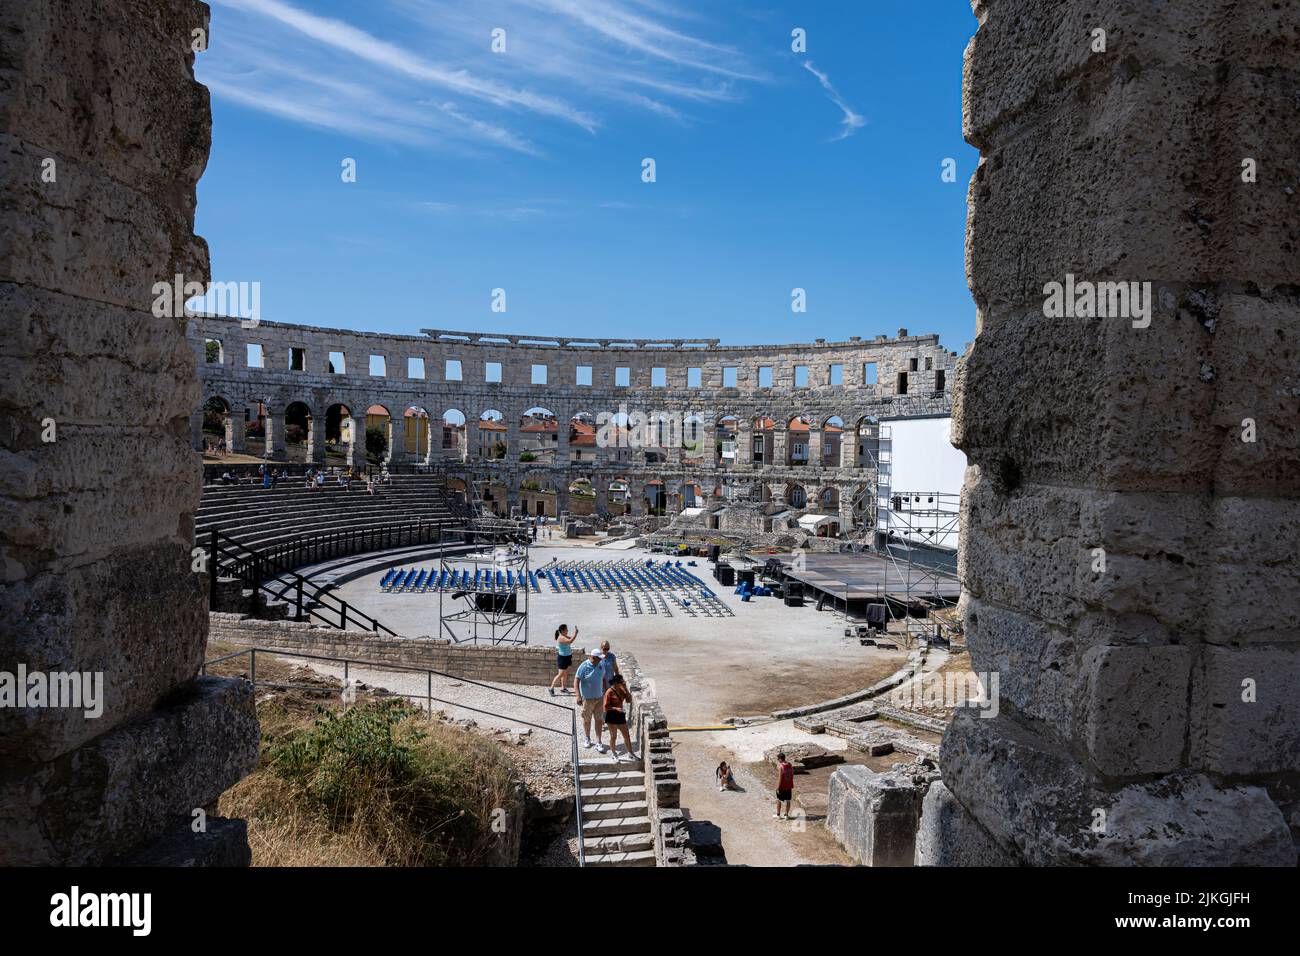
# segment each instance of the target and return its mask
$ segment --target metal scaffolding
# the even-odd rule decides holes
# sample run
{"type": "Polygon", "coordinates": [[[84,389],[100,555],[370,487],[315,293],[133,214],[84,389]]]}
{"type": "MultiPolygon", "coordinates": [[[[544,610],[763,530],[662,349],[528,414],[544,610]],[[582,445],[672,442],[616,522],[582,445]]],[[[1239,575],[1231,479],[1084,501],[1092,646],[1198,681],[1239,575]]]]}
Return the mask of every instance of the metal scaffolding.
{"type": "Polygon", "coordinates": [[[439,579],[460,571],[469,571],[466,586],[460,590],[439,589],[439,633],[455,643],[528,644],[528,613],[531,576],[529,551],[530,529],[526,524],[511,520],[482,517],[472,520],[466,528],[453,530],[450,534],[471,546],[471,550],[447,556],[445,546],[439,553],[439,579]]]}

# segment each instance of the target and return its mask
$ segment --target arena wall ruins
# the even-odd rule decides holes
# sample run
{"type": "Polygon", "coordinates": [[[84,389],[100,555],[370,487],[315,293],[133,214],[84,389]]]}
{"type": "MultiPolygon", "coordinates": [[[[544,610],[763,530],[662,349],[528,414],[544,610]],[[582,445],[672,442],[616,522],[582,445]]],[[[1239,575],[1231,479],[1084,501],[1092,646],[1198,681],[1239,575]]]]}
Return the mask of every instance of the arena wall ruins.
{"type": "Polygon", "coordinates": [[[194,31],[208,29],[207,5],[173,0],[52,0],[0,4],[0,128],[5,231],[0,243],[0,308],[4,317],[0,410],[5,458],[0,529],[0,671],[45,675],[101,675],[103,712],[95,716],[78,707],[7,705],[0,709],[0,864],[95,864],[114,861],[248,862],[244,822],[199,817],[257,761],[258,724],[246,682],[197,677],[207,637],[206,575],[194,568],[192,515],[199,501],[201,467],[187,440],[186,421],[200,396],[192,356],[184,341],[184,315],[153,315],[153,285],[178,273],[200,283],[208,278],[208,247],[194,232],[195,186],[207,162],[210,140],[209,94],[193,79],[194,31]]]}
{"type": "MultiPolygon", "coordinates": [[[[308,459],[323,462],[327,413],[353,417],[353,435],[361,435],[366,408],[382,406],[391,417],[389,458],[397,463],[455,461],[482,484],[500,484],[511,507],[521,504],[523,484],[532,480],[553,489],[564,512],[572,482],[590,479],[602,512],[611,479],[628,481],[633,514],[646,511],[647,486],[662,481],[667,512],[681,509],[684,486],[695,485],[705,499],[729,485],[762,499],[819,509],[828,505],[846,529],[864,521],[853,502],[874,504],[876,461],[860,449],[876,435],[876,422],[891,417],[949,414],[956,359],[933,335],[885,337],[784,345],[725,346],[714,340],[592,340],[427,330],[424,336],[392,336],[262,321],[255,325],[226,317],[195,316],[188,328],[206,402],[217,398],[229,411],[229,421],[252,420],[261,408],[269,421],[268,457],[283,459],[286,408],[298,401],[310,412],[308,459]],[[597,417],[622,410],[698,420],[705,448],[700,455],[673,443],[653,449],[618,447],[570,448],[568,424],[575,415],[597,417]],[[520,461],[523,414],[536,407],[549,411],[560,424],[553,454],[539,461],[520,461]],[[411,455],[406,449],[407,408],[427,413],[435,424],[429,439],[411,455]],[[465,416],[465,439],[456,448],[443,449],[436,425],[450,409],[465,416]],[[485,413],[498,414],[507,456],[493,461],[479,432],[485,413]],[[737,458],[724,458],[717,449],[718,423],[734,416],[737,458]],[[789,424],[801,415],[806,420],[806,461],[792,461],[789,424]],[[755,423],[766,419],[762,464],[752,460],[755,423]],[[263,366],[250,365],[250,345],[258,347],[263,366]],[[371,374],[373,355],[382,362],[383,375],[371,374]],[[827,454],[831,440],[838,442],[838,454],[827,454]]],[[[245,450],[243,430],[230,424],[226,431],[232,451],[245,450]]],[[[190,437],[200,446],[202,413],[193,413],[190,437]]]]}
{"type": "Polygon", "coordinates": [[[1300,116],[1296,4],[1258,1],[1159,4],[1081,0],[976,0],[978,27],[965,64],[965,135],[982,153],[971,187],[966,259],[980,327],[959,374],[953,433],[968,458],[960,552],[967,635],[974,670],[1001,674],[1001,708],[993,719],[962,708],[946,733],[941,756],[945,787],[932,788],[923,816],[942,821],[923,841],[925,862],[1294,865],[1300,825],[1300,564],[1300,386],[1300,224],[1295,130],[1300,116]],[[1152,317],[1045,319],[1045,287],[1068,277],[1152,283],[1152,317]]]}

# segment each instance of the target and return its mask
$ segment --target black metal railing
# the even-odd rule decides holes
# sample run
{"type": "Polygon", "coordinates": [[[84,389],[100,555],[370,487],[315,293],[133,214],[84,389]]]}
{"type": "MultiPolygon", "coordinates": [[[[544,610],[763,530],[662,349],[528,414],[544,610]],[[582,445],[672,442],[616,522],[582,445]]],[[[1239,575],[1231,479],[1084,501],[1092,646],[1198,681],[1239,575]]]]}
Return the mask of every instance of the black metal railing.
{"type": "Polygon", "coordinates": [[[217,529],[212,529],[209,534],[208,566],[211,609],[215,610],[218,602],[217,580],[221,576],[234,577],[258,592],[263,592],[294,605],[296,621],[314,619],[332,627],[347,629],[351,626],[396,637],[395,632],[310,579],[294,571],[274,556],[244,545],[217,529]]]}

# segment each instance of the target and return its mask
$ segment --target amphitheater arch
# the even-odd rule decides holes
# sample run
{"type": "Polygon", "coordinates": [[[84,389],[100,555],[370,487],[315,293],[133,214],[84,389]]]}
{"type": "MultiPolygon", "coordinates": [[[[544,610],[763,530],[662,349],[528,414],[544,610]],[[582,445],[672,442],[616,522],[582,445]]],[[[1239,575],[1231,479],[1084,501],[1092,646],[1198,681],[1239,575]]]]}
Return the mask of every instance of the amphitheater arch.
{"type": "MultiPolygon", "coordinates": [[[[402,447],[398,449],[399,456],[405,456],[421,464],[427,464],[433,452],[429,412],[424,407],[411,404],[404,409],[400,440],[402,447]]],[[[399,436],[394,436],[395,442],[399,436]]]]}
{"type": "Polygon", "coordinates": [[[764,413],[755,416],[751,423],[751,449],[744,449],[746,456],[745,461],[756,466],[775,464],[774,454],[775,446],[775,420],[768,415],[764,413]]]}
{"type": "Polygon", "coordinates": [[[505,422],[503,412],[493,408],[480,413],[478,426],[479,440],[476,446],[476,457],[482,460],[504,460],[508,454],[508,427],[505,422]]]}
{"type": "Polygon", "coordinates": [[[467,432],[467,420],[465,414],[458,409],[452,408],[443,411],[440,432],[437,438],[437,455],[444,459],[464,461],[469,455],[467,432]]]}
{"type": "Polygon", "coordinates": [[[794,482],[786,484],[784,494],[785,500],[788,506],[794,509],[805,509],[807,506],[807,495],[804,487],[800,484],[794,482]]]}
{"type": "Polygon", "coordinates": [[[313,417],[309,405],[301,400],[293,400],[285,406],[282,418],[284,425],[284,449],[288,460],[308,462],[312,460],[312,454],[315,450],[312,444],[312,435],[313,417]]]}
{"type": "Polygon", "coordinates": [[[373,464],[380,464],[391,459],[393,453],[392,442],[392,418],[387,406],[375,403],[369,406],[366,411],[365,422],[365,460],[373,464]]]}
{"type": "Polygon", "coordinates": [[[741,419],[734,413],[725,413],[717,418],[715,425],[714,460],[719,466],[729,468],[735,466],[739,460],[739,438],[741,419]]]}
{"type": "Polygon", "coordinates": [[[654,515],[664,515],[667,507],[667,492],[664,481],[660,479],[651,479],[643,483],[639,502],[640,506],[644,511],[654,515]]]}
{"type": "Polygon", "coordinates": [[[843,418],[836,414],[828,415],[820,424],[820,456],[814,455],[814,459],[820,466],[830,468],[837,468],[841,466],[842,458],[844,433],[845,427],[843,418]]]}
{"type": "Polygon", "coordinates": [[[597,461],[598,421],[596,414],[580,410],[571,415],[568,424],[568,453],[570,463],[593,463],[597,461]]]}
{"type": "Polygon", "coordinates": [[[364,435],[356,420],[350,407],[342,402],[333,402],[326,405],[323,439],[325,443],[325,455],[327,460],[331,455],[340,456],[346,464],[351,465],[360,460],[361,445],[364,435]]]}
{"type": "Polygon", "coordinates": [[[789,419],[786,424],[786,450],[784,464],[796,467],[808,466],[811,461],[811,442],[813,426],[811,417],[805,414],[798,414],[789,419]]]}
{"type": "Polygon", "coordinates": [[[561,509],[561,498],[552,475],[547,471],[533,468],[522,475],[520,483],[520,506],[522,513],[530,517],[544,517],[557,518],[561,509]]]}
{"type": "Polygon", "coordinates": [[[568,509],[572,514],[580,516],[589,516],[595,514],[597,510],[597,491],[593,482],[589,477],[581,476],[570,482],[567,489],[568,509]]]}
{"type": "Polygon", "coordinates": [[[880,428],[878,419],[871,415],[864,415],[857,421],[854,431],[854,466],[860,468],[869,467],[878,467],[879,455],[879,442],[880,428]]]}
{"type": "Polygon", "coordinates": [[[628,515],[632,509],[632,487],[630,479],[627,475],[616,475],[609,478],[607,490],[607,508],[612,515],[628,515]]]}
{"type": "Polygon", "coordinates": [[[519,423],[519,461],[526,463],[536,462],[550,464],[556,460],[558,441],[558,423],[555,413],[549,409],[539,406],[535,406],[528,409],[521,415],[519,423]]]}
{"type": "Polygon", "coordinates": [[[680,440],[682,462],[689,465],[697,465],[703,462],[706,454],[712,446],[712,436],[707,435],[704,418],[699,413],[690,413],[683,417],[680,440]]]}

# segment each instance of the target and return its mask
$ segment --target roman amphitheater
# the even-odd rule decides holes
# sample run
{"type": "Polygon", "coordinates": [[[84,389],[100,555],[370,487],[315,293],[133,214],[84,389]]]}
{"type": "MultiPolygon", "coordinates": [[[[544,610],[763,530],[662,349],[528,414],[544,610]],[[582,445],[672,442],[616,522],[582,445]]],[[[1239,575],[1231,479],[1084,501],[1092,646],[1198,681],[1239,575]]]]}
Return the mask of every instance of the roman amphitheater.
{"type": "Polygon", "coordinates": [[[887,337],[771,346],[725,346],[714,340],[578,340],[429,330],[423,339],[262,322],[249,329],[236,320],[205,315],[191,322],[189,332],[206,402],[191,418],[191,436],[196,449],[220,440],[231,454],[252,453],[270,460],[361,465],[368,459],[357,438],[376,426],[384,433],[383,451],[369,460],[399,467],[439,465],[468,494],[497,514],[670,515],[717,500],[755,499],[799,514],[812,511],[835,516],[834,531],[845,536],[873,528],[879,494],[881,423],[893,418],[945,417],[951,414],[951,385],[957,357],[932,335],[887,337]],[[637,414],[649,425],[649,441],[634,435],[637,414]],[[601,423],[617,424],[609,441],[598,441],[601,423]],[[215,418],[219,427],[208,437],[203,426],[215,418]]]}
{"type": "Polygon", "coordinates": [[[161,279],[210,280],[208,246],[194,231],[197,188],[212,147],[208,91],[195,81],[191,32],[209,12],[190,0],[45,0],[3,5],[6,240],[0,251],[5,469],[0,674],[102,675],[102,714],[66,707],[0,707],[0,864],[248,866],[271,815],[248,801],[290,705],[346,717],[398,698],[415,722],[500,771],[503,827],[473,846],[472,863],[675,867],[709,863],[967,866],[1295,866],[1300,838],[1300,429],[1295,4],[1247,0],[1178,4],[973,0],[979,27],[965,55],[964,135],[981,153],[970,187],[965,257],[978,334],[959,357],[931,336],[907,334],[768,346],[444,330],[402,336],[154,311],[152,290],[161,279]],[[629,746],[598,757],[556,675],[560,624],[580,660],[610,641],[628,685],[629,746]],[[1153,283],[1152,320],[1044,320],[1043,285],[1073,274],[1153,283]],[[903,469],[903,435],[961,461],[960,514],[903,469]],[[771,819],[776,751],[796,762],[796,810],[771,819]],[[1112,52],[1095,56],[1082,39],[1104,13],[1112,52]],[[1258,181],[1240,178],[1243,156],[1258,164],[1258,181]],[[53,157],[57,180],[36,178],[53,157]]]}

